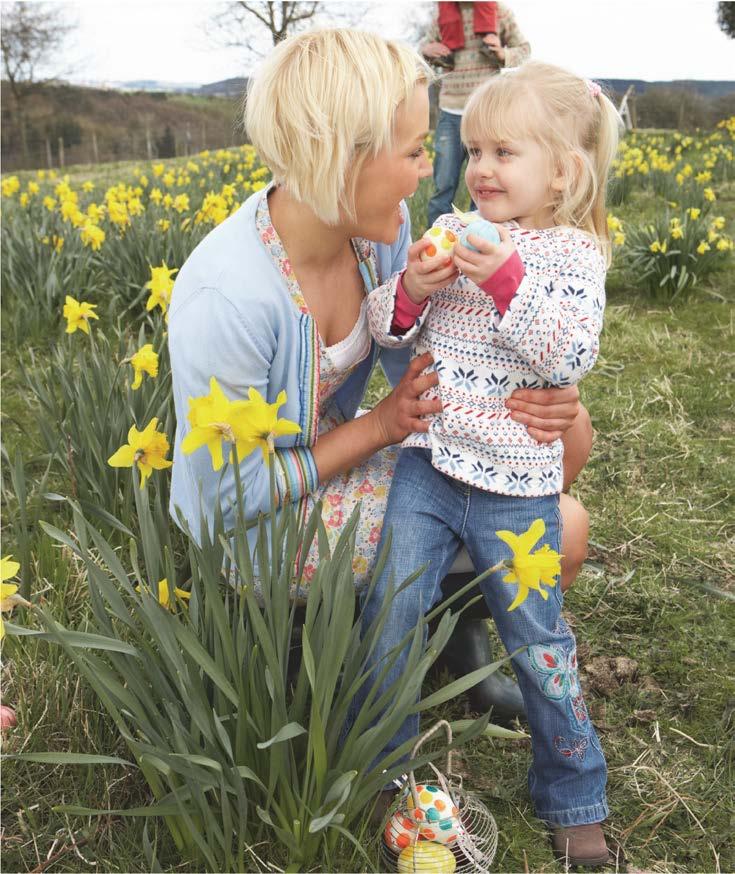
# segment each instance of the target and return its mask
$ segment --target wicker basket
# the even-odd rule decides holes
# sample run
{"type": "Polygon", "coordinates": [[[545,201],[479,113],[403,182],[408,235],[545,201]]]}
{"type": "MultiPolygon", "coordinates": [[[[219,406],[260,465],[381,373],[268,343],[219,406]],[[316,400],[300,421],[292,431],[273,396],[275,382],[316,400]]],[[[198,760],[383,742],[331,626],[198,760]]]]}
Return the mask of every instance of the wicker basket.
{"type": "MultiPolygon", "coordinates": [[[[460,874],[489,871],[497,849],[497,826],[491,813],[481,801],[462,787],[462,777],[452,772],[452,753],[448,750],[444,774],[430,762],[429,766],[434,773],[430,783],[417,783],[413,770],[409,772],[408,779],[387,814],[381,834],[379,870],[427,874],[460,874]]],[[[442,719],[420,738],[413,749],[412,758],[416,757],[421,746],[438,731],[445,728],[449,745],[452,741],[451,726],[442,719]]]]}

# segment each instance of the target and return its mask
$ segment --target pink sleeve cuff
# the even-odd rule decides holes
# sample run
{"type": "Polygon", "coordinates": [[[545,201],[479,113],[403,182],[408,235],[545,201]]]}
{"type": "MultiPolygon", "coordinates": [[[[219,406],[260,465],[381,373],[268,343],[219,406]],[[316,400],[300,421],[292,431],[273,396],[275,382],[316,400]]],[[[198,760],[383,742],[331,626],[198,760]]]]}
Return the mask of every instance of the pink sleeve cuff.
{"type": "Polygon", "coordinates": [[[426,307],[428,299],[419,304],[415,304],[408,296],[402,282],[402,273],[396,284],[396,294],[394,316],[391,326],[391,333],[398,334],[404,333],[415,324],[417,317],[421,315],[426,307]]]}
{"type": "Polygon", "coordinates": [[[525,275],[525,269],[522,261],[517,251],[514,251],[506,260],[495,273],[491,276],[479,287],[491,297],[499,313],[502,317],[507,310],[513,298],[525,275]]]}

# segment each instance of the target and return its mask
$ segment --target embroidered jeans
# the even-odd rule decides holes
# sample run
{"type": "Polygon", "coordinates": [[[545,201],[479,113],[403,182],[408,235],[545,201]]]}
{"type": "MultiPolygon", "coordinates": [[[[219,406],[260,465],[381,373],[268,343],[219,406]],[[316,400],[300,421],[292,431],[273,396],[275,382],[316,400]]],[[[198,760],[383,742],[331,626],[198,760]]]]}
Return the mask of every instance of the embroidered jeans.
{"type": "MultiPolygon", "coordinates": [[[[511,612],[507,609],[517,594],[517,586],[501,582],[506,570],[488,577],[480,586],[509,654],[519,650],[512,662],[526,706],[532,739],[533,759],[529,774],[529,788],[538,818],[554,825],[566,826],[599,822],[609,815],[605,796],[606,764],[578,682],[575,638],[561,615],[562,595],[559,582],[545,600],[533,590],[524,603],[511,612]]],[[[561,524],[558,495],[523,498],[482,491],[439,472],[432,466],[429,450],[410,448],[402,449],[392,483],[383,528],[384,536],[392,528],[393,538],[390,557],[373,598],[364,605],[363,625],[366,629],[377,614],[391,576],[396,586],[425,563],[429,568],[394,600],[392,612],[370,662],[375,665],[415,626],[420,615],[440,598],[440,583],[463,543],[478,572],[509,556],[509,549],[494,533],[501,528],[519,534],[527,530],[534,518],[543,518],[547,530],[540,542],[560,552],[561,524]]],[[[408,718],[383,754],[387,754],[418,733],[418,715],[408,718]]],[[[404,670],[405,653],[398,661],[385,682],[387,686],[404,670]]]]}

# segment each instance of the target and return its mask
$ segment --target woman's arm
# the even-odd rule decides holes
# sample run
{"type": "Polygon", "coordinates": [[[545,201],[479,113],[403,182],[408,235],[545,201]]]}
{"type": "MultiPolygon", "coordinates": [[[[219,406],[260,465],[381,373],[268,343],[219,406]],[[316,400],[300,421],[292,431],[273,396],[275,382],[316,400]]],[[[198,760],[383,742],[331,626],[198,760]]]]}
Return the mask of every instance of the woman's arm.
{"type": "Polygon", "coordinates": [[[435,372],[421,374],[434,361],[428,352],[411,360],[404,376],[392,392],[369,413],[347,422],[320,436],[311,450],[321,483],[360,464],[381,448],[400,442],[411,433],[428,431],[429,422],[423,416],[441,412],[440,400],[418,400],[422,393],[437,384],[439,378],[435,372]]]}

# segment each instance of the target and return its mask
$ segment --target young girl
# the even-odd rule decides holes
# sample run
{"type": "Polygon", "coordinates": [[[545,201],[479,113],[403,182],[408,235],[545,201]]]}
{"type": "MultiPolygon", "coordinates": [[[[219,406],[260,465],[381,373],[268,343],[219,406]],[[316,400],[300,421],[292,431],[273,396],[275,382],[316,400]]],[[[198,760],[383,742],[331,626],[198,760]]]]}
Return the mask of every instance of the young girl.
{"type": "MultiPolygon", "coordinates": [[[[564,386],[578,382],[595,364],[605,299],[604,284],[609,248],[605,206],[606,178],[616,151],[619,119],[616,110],[596,85],[551,65],[529,63],[506,75],[491,79],[471,96],[461,125],[469,155],[465,182],[482,218],[495,223],[501,239],[496,245],[471,234],[468,241],[476,250],[457,244],[453,257],[438,267],[419,258],[430,241],[420,240],[409,249],[408,267],[368,297],[369,324],[378,343],[391,347],[413,344],[416,354],[431,351],[439,381],[424,399],[439,397],[444,411],[432,419],[428,431],[405,438],[392,484],[382,532],[393,531],[390,559],[373,598],[365,605],[364,627],[372,623],[386,587],[429,563],[421,577],[398,596],[373,658],[376,665],[439,597],[439,585],[463,543],[479,572],[508,557],[508,548],[494,533],[500,528],[521,534],[539,517],[546,523],[542,542],[560,552],[559,494],[562,487],[562,443],[539,444],[511,417],[505,401],[517,387],[564,386]]],[[[573,864],[602,864],[609,856],[600,823],[608,814],[605,792],[606,764],[578,684],[575,638],[561,614],[563,592],[557,584],[546,601],[534,594],[510,613],[517,587],[502,584],[502,571],[480,585],[508,652],[522,650],[512,659],[527,709],[534,753],[528,782],[537,815],[552,826],[554,851],[573,864]]],[[[407,720],[384,754],[388,754],[418,732],[418,716],[407,720]]],[[[456,216],[444,215],[436,223],[458,235],[463,228],[456,216]]],[[[404,653],[386,682],[403,669],[404,653]]]]}

